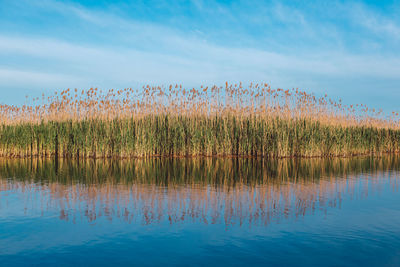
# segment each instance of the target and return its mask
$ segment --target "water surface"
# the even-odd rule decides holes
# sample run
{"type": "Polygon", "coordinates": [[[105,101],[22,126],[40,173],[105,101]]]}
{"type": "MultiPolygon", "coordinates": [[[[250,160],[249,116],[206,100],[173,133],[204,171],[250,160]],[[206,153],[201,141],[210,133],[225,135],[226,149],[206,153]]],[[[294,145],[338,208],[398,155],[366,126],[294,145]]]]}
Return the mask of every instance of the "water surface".
{"type": "Polygon", "coordinates": [[[379,158],[284,160],[230,159],[160,159],[125,161],[62,161],[34,159],[0,160],[0,261],[1,265],[93,265],[239,265],[332,266],[400,266],[400,159],[393,155],[379,158]]]}

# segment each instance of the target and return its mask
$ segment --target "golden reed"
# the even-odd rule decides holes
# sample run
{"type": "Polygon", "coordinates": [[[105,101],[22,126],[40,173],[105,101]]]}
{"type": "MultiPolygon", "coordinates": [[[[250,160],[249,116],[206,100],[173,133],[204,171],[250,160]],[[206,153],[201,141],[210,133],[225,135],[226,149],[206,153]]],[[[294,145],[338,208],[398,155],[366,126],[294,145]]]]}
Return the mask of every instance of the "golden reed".
{"type": "Polygon", "coordinates": [[[164,156],[240,156],[285,157],[349,156],[363,154],[375,154],[399,151],[400,132],[399,127],[399,114],[395,112],[385,116],[381,110],[372,109],[363,104],[343,105],[341,99],[337,102],[325,96],[320,97],[295,89],[288,90],[271,88],[268,84],[251,84],[245,87],[240,84],[227,84],[218,86],[185,89],[181,85],[159,86],[145,86],[139,90],[130,88],[104,91],[92,87],[88,90],[68,89],[51,95],[33,99],[31,103],[19,106],[0,105],[0,155],[4,157],[63,157],[122,158],[164,156]]]}

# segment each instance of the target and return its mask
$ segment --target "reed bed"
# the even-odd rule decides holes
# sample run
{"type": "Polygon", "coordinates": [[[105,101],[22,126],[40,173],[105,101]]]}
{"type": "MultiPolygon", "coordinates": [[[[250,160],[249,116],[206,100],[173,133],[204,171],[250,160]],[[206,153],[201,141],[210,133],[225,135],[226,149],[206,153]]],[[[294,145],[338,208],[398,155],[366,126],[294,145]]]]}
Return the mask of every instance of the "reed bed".
{"type": "Polygon", "coordinates": [[[69,89],[57,92],[53,95],[34,99],[21,106],[0,105],[0,157],[26,157],[121,158],[164,156],[245,156],[278,158],[285,157],[309,157],[348,156],[366,154],[394,153],[400,150],[399,114],[395,112],[385,116],[381,110],[371,109],[365,105],[343,105],[341,100],[336,102],[326,96],[318,97],[296,89],[287,90],[273,89],[267,84],[251,84],[244,88],[241,83],[232,85],[226,82],[225,86],[217,86],[186,89],[180,85],[160,86],[145,86],[138,91],[131,88],[103,91],[93,87],[88,90],[69,89]]]}

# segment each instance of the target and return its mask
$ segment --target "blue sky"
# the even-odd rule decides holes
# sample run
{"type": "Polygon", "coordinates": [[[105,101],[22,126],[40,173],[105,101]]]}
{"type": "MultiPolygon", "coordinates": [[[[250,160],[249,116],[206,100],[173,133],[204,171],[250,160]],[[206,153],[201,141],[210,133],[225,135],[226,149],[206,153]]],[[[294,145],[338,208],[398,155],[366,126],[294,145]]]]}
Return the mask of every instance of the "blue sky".
{"type": "Polygon", "coordinates": [[[24,0],[18,1],[0,0],[0,103],[19,104],[24,103],[25,95],[40,96],[42,92],[49,93],[57,89],[98,87],[111,88],[140,87],[145,84],[166,85],[172,83],[180,83],[187,87],[239,82],[268,82],[274,87],[290,88],[297,87],[318,94],[326,93],[347,103],[364,103],[387,110],[400,110],[400,1],[207,1],[203,0],[183,1],[86,1],[24,0]]]}

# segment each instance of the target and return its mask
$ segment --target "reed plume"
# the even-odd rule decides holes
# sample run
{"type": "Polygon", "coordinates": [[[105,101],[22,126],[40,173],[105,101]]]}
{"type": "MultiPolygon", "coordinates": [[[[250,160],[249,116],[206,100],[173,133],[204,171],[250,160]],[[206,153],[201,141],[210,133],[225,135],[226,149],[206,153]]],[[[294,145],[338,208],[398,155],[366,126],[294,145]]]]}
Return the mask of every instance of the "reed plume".
{"type": "Polygon", "coordinates": [[[110,157],[121,158],[161,156],[240,156],[287,157],[348,156],[362,154],[375,154],[399,151],[400,132],[399,127],[399,114],[395,112],[385,116],[382,111],[373,109],[363,104],[344,105],[341,100],[335,101],[327,96],[318,97],[297,89],[285,90],[280,88],[274,89],[267,84],[251,84],[245,87],[241,84],[232,84],[226,83],[225,86],[204,86],[188,89],[181,85],[157,86],[146,85],[140,90],[129,88],[104,91],[94,88],[86,90],[66,89],[49,96],[42,95],[21,106],[0,105],[0,155],[7,157],[86,157],[100,158],[110,157]]]}

